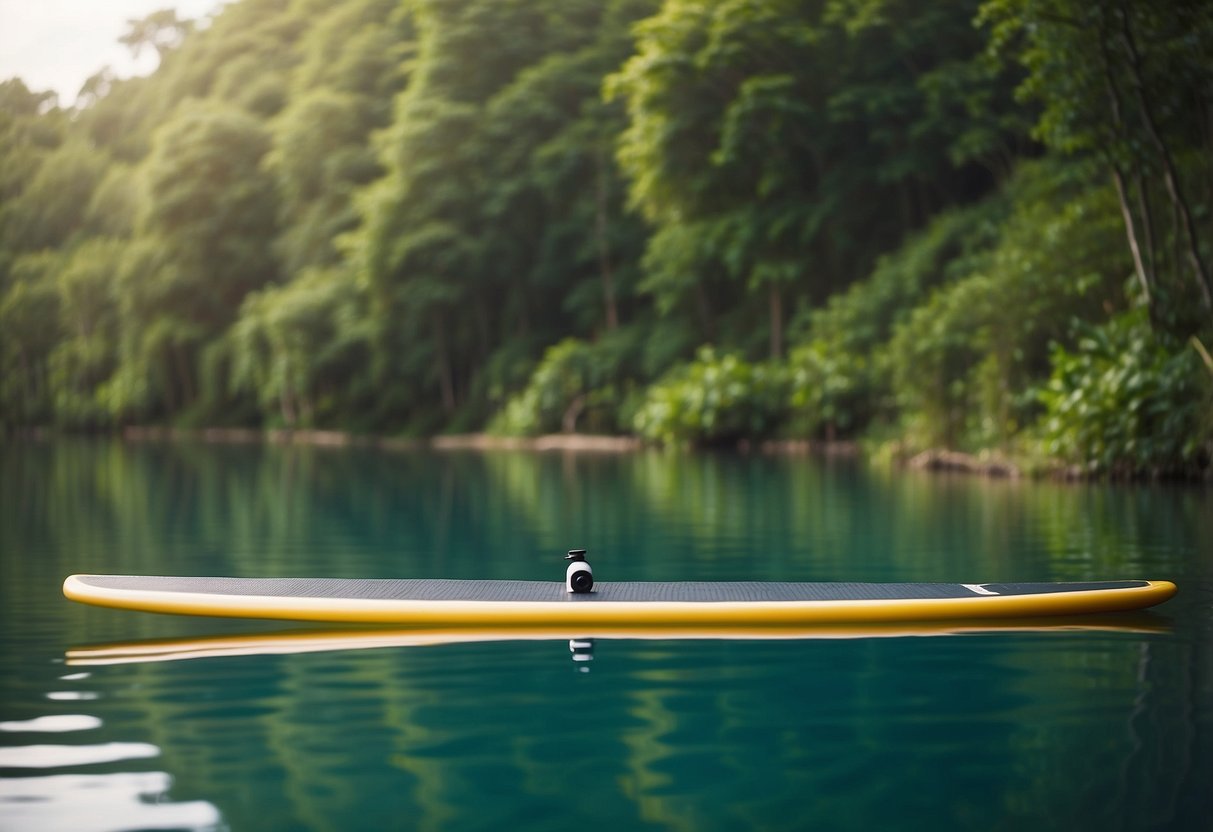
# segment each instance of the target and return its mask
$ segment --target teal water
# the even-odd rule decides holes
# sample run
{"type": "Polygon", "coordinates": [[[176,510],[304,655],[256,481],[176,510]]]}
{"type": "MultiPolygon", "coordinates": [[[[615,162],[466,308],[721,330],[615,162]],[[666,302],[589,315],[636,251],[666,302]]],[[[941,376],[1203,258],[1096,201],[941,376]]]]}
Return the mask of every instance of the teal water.
{"type": "Polygon", "coordinates": [[[0,830],[234,829],[740,829],[1207,830],[1213,813],[1213,492],[1204,487],[1016,483],[882,470],[847,461],[737,456],[386,453],[369,450],[66,441],[0,445],[0,830]],[[366,645],[357,632],[334,635],[281,625],[148,615],[90,608],[62,600],[59,584],[71,572],[559,579],[564,549],[587,546],[599,580],[738,579],[968,582],[1145,578],[1175,579],[1182,593],[1154,614],[1088,622],[1081,628],[845,638],[597,640],[591,661],[574,661],[566,641],[526,640],[366,645]],[[103,664],[109,645],[162,654],[103,664]]]}

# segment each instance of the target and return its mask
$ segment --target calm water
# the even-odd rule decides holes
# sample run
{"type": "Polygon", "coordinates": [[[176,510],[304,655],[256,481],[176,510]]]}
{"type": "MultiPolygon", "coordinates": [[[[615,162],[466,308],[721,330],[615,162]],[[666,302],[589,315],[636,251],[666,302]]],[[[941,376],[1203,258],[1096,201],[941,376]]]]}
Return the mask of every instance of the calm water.
{"type": "Polygon", "coordinates": [[[382,453],[358,450],[59,441],[0,448],[0,830],[235,829],[975,829],[1209,829],[1213,810],[1213,490],[1197,487],[1022,484],[883,471],[855,463],[725,456],[382,453]],[[157,616],[89,608],[62,600],[59,584],[71,572],[561,579],[565,548],[588,546],[599,580],[721,579],[967,581],[1170,578],[1182,593],[1154,614],[1087,623],[1089,627],[926,636],[733,640],[598,640],[591,662],[574,662],[566,641],[538,640],[409,644],[407,634],[326,633],[280,625],[157,616]]]}

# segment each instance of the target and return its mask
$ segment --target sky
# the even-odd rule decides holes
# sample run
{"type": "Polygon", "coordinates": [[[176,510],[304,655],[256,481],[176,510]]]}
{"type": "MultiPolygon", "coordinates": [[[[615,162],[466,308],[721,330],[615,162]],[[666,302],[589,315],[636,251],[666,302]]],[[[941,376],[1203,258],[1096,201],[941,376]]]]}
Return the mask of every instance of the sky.
{"type": "Polygon", "coordinates": [[[220,4],[218,0],[0,0],[0,81],[19,76],[33,91],[55,90],[62,106],[71,105],[84,81],[105,66],[111,67],[119,77],[150,73],[156,66],[155,50],[145,49],[137,62],[118,39],[127,30],[127,19],[138,19],[160,9],[175,8],[179,17],[194,19],[206,16],[220,4]]]}

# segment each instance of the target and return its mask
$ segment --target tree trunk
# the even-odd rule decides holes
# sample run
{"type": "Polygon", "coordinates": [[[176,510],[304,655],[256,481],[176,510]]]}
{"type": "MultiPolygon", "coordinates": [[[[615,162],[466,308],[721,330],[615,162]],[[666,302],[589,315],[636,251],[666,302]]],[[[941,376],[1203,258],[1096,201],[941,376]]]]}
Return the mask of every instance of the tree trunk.
{"type": "Polygon", "coordinates": [[[1203,344],[1200,339],[1194,335],[1190,337],[1190,342],[1197,351],[1206,367],[1213,376],[1213,358],[1203,344]]]}
{"type": "Polygon", "coordinates": [[[1131,28],[1127,9],[1122,1],[1120,5],[1122,41],[1130,56],[1129,66],[1138,104],[1149,136],[1163,164],[1164,182],[1172,202],[1179,214],[1186,242],[1186,255],[1201,294],[1206,311],[1213,314],[1213,290],[1210,286],[1208,273],[1200,252],[1191,211],[1179,182],[1170,149],[1162,137],[1147,98],[1141,73],[1141,60],[1131,28]]]}
{"type": "Polygon", "coordinates": [[[1153,217],[1147,185],[1139,167],[1136,176],[1136,185],[1138,202],[1145,238],[1145,251],[1144,255],[1148,270],[1153,280],[1157,280],[1158,269],[1153,217]]]}
{"type": "Polygon", "coordinates": [[[1148,308],[1152,302],[1149,278],[1143,260],[1137,238],[1133,216],[1128,200],[1123,175],[1118,165],[1112,162],[1113,177],[1124,222],[1129,246],[1132,256],[1136,273],[1143,292],[1144,298],[1148,308]]]}
{"type": "Polygon", "coordinates": [[[574,433],[576,428],[576,423],[579,417],[584,410],[587,403],[587,395],[583,393],[575,397],[566,409],[562,417],[562,431],[567,434],[574,433]]]}
{"type": "MultiPolygon", "coordinates": [[[[1152,304],[1152,275],[1143,259],[1127,191],[1124,175],[1115,156],[1115,147],[1108,151],[1108,159],[1111,169],[1134,266],[1148,309],[1152,304]]],[[[1120,94],[1116,86],[1107,47],[1107,38],[1103,15],[1100,15],[1099,43],[1105,90],[1111,111],[1115,134],[1118,139],[1126,139],[1120,94]]],[[[1137,180],[1141,185],[1140,171],[1137,180]]]]}

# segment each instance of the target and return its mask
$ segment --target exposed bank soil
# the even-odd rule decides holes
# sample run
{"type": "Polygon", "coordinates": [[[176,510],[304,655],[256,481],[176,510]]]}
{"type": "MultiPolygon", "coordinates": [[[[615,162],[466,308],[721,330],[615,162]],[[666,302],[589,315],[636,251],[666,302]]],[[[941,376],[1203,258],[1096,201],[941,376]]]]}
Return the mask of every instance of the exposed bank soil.
{"type": "Polygon", "coordinates": [[[985,453],[977,455],[952,450],[932,449],[916,454],[905,461],[910,468],[935,471],[946,471],[985,475],[993,477],[1016,478],[1023,476],[1021,468],[1013,462],[996,454],[985,453]]]}
{"type": "Polygon", "coordinates": [[[472,434],[440,436],[428,440],[428,446],[437,449],[461,449],[484,450],[504,449],[511,450],[597,452],[610,453],[630,452],[641,448],[643,444],[637,437],[578,434],[553,434],[530,438],[510,437],[500,437],[483,434],[472,434]]]}
{"type": "Polygon", "coordinates": [[[430,438],[399,438],[353,434],[339,431],[307,430],[216,428],[192,430],[154,427],[128,427],[121,433],[124,439],[130,441],[162,441],[185,440],[227,444],[264,443],[284,445],[290,444],[329,447],[368,447],[392,450],[434,449],[439,450],[494,450],[565,451],[611,453],[629,452],[642,448],[639,438],[575,434],[557,434],[535,437],[502,437],[483,434],[442,435],[430,438]]]}
{"type": "MultiPolygon", "coordinates": [[[[284,445],[290,444],[335,447],[368,447],[403,450],[423,449],[448,450],[501,450],[621,453],[636,451],[648,446],[639,437],[566,433],[527,437],[498,436],[481,433],[443,435],[427,438],[401,438],[353,434],[340,431],[228,428],[186,429],[159,427],[128,427],[121,432],[124,439],[130,441],[198,441],[222,444],[243,444],[264,443],[284,445]]],[[[772,455],[812,455],[834,457],[858,457],[862,452],[858,443],[847,441],[785,440],[769,440],[758,442],[743,440],[735,446],[743,453],[756,452],[772,455]]]]}

